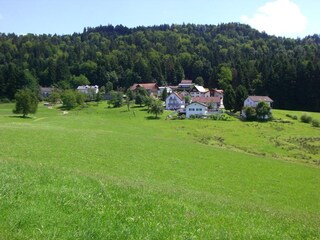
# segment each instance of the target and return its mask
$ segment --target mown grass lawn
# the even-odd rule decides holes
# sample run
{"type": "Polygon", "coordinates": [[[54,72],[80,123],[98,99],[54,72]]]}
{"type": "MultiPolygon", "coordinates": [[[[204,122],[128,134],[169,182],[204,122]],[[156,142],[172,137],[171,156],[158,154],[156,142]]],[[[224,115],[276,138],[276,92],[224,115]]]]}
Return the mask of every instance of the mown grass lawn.
{"type": "MultiPolygon", "coordinates": [[[[65,115],[58,109],[49,109],[41,105],[37,114],[27,119],[12,117],[13,104],[0,104],[0,239],[249,239],[318,239],[320,235],[320,169],[317,164],[320,157],[318,146],[320,133],[318,129],[294,120],[290,123],[272,122],[266,123],[242,122],[233,118],[229,121],[191,120],[165,120],[165,114],[158,120],[150,119],[144,108],[132,108],[129,113],[125,107],[120,109],[107,108],[106,102],[80,110],[74,110],[65,115]]],[[[273,111],[277,118],[285,119],[288,111],[273,111]]],[[[313,118],[320,118],[320,114],[314,113],[313,118]]]]}

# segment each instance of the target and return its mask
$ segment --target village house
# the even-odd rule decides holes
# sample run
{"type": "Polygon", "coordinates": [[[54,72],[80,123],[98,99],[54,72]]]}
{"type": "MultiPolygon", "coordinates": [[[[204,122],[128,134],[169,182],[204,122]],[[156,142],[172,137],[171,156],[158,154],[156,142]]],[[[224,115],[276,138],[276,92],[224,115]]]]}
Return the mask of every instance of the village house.
{"type": "Polygon", "coordinates": [[[218,113],[218,112],[220,108],[220,98],[216,97],[194,97],[190,99],[192,102],[186,106],[186,111],[185,109],[186,117],[186,118],[190,118],[191,115],[195,115],[200,116],[208,115],[218,113]]]}
{"type": "Polygon", "coordinates": [[[208,108],[210,112],[218,111],[219,110],[221,106],[220,102],[220,98],[216,97],[192,97],[191,100],[193,102],[198,102],[206,105],[208,108]]]}
{"type": "Polygon", "coordinates": [[[54,90],[54,87],[40,87],[40,89],[39,93],[41,98],[47,98],[51,95],[54,90]]]}
{"type": "Polygon", "coordinates": [[[185,101],[183,96],[176,92],[172,92],[166,99],[166,109],[169,110],[177,110],[185,107],[185,101]]]}
{"type": "MultiPolygon", "coordinates": [[[[245,110],[247,107],[251,107],[256,108],[259,103],[262,102],[266,103],[270,108],[271,110],[273,101],[270,97],[266,96],[248,96],[246,100],[244,102],[244,106],[242,112],[241,110],[241,115],[244,119],[245,118],[247,117],[245,111],[245,110]]],[[[261,117],[261,119],[268,119],[269,117],[269,115],[268,115],[261,117]]]]}
{"type": "Polygon", "coordinates": [[[87,95],[93,95],[98,93],[99,91],[99,87],[96,85],[92,86],[86,85],[82,86],[78,86],[77,89],[78,91],[87,95]]]}
{"type": "Polygon", "coordinates": [[[178,84],[178,89],[181,90],[186,90],[188,91],[193,87],[194,83],[193,85],[192,80],[182,80],[181,83],[178,84]]]}
{"type": "Polygon", "coordinates": [[[165,89],[166,89],[167,93],[167,94],[171,94],[173,92],[172,88],[167,86],[162,86],[164,87],[159,87],[158,94],[159,98],[160,97],[165,89]]]}
{"type": "Polygon", "coordinates": [[[158,86],[156,83],[138,83],[140,84],[135,84],[133,85],[129,88],[130,90],[135,92],[140,88],[142,87],[143,88],[147,91],[149,96],[158,96],[159,87],[158,86]]]}
{"type": "Polygon", "coordinates": [[[190,93],[189,91],[191,97],[210,97],[210,93],[209,89],[205,89],[203,86],[193,85],[193,86],[190,91],[190,93]]]}
{"type": "Polygon", "coordinates": [[[219,89],[215,89],[217,88],[213,89],[210,89],[210,96],[213,97],[218,97],[222,99],[223,99],[224,91],[219,89]]]}
{"type": "Polygon", "coordinates": [[[186,106],[186,118],[190,118],[191,115],[198,116],[202,116],[207,114],[208,109],[207,105],[202,103],[197,102],[193,102],[186,106]]]}
{"type": "Polygon", "coordinates": [[[259,103],[260,102],[264,102],[270,107],[272,107],[273,100],[270,97],[266,96],[248,96],[246,100],[244,102],[244,107],[256,107],[259,103]]]}

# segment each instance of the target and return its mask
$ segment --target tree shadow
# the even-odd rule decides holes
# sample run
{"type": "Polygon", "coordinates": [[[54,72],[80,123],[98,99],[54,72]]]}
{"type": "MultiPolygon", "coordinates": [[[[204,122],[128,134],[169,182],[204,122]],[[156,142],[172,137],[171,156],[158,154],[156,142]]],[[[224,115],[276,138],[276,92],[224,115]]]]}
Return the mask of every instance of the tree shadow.
{"type": "Polygon", "coordinates": [[[13,115],[7,116],[10,118],[14,118],[27,119],[32,119],[34,118],[30,116],[26,116],[18,115],[20,116],[13,115]]]}
{"type": "Polygon", "coordinates": [[[144,106],[136,106],[138,105],[130,107],[131,108],[144,108],[144,106]]]}
{"type": "Polygon", "coordinates": [[[145,119],[150,120],[159,120],[162,119],[158,116],[159,117],[152,116],[148,116],[146,117],[145,118],[145,119]]]}

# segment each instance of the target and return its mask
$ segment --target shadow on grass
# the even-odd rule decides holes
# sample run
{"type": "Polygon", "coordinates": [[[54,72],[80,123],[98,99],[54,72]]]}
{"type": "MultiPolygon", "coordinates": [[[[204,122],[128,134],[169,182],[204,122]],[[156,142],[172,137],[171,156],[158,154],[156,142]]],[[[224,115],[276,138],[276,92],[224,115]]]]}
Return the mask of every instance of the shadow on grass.
{"type": "Polygon", "coordinates": [[[145,119],[150,120],[159,120],[162,118],[158,117],[152,116],[149,116],[145,117],[145,119]]]}
{"type": "Polygon", "coordinates": [[[60,109],[59,110],[65,111],[69,111],[76,108],[76,107],[71,108],[73,107],[60,106],[56,108],[60,109]]]}
{"type": "Polygon", "coordinates": [[[131,108],[144,108],[144,106],[136,106],[138,105],[130,107],[131,108]]]}
{"type": "Polygon", "coordinates": [[[33,117],[29,116],[24,116],[18,115],[20,116],[12,115],[7,117],[14,118],[28,119],[33,119],[33,117]]]}

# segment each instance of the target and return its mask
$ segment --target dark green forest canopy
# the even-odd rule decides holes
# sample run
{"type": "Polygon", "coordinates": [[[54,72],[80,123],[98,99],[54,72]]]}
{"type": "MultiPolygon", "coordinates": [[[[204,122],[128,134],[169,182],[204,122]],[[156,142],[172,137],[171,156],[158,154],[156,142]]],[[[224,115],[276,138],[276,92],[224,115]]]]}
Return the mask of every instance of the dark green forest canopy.
{"type": "Polygon", "coordinates": [[[205,87],[219,87],[219,73],[221,69],[229,68],[232,72],[232,85],[234,89],[240,85],[244,85],[250,95],[269,95],[274,101],[274,107],[278,108],[320,111],[320,40],[319,35],[308,36],[302,39],[294,39],[271,36],[253,29],[249,26],[237,23],[216,25],[197,25],[191,24],[128,28],[121,25],[115,26],[110,25],[84,29],[83,33],[75,33],[71,35],[36,35],[30,34],[18,36],[14,34],[0,34],[0,98],[7,98],[12,99],[17,90],[25,87],[34,88],[39,84],[43,86],[55,85],[65,89],[73,87],[71,81],[72,77],[83,75],[94,85],[105,86],[107,82],[112,82],[115,89],[120,88],[126,89],[134,83],[147,82],[156,82],[160,85],[175,85],[183,79],[195,80],[198,76],[203,78],[205,87]]]}

